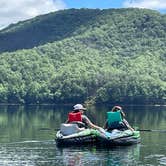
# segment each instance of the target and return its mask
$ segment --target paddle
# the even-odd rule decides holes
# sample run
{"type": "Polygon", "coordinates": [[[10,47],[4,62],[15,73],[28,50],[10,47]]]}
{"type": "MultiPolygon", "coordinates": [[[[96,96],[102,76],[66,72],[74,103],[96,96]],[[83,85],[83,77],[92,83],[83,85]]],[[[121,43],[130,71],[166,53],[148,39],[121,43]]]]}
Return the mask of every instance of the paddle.
{"type": "Polygon", "coordinates": [[[150,129],[137,129],[137,131],[141,131],[150,132],[166,132],[166,130],[162,130],[156,129],[158,130],[154,129],[156,130],[150,129]]]}
{"type": "Polygon", "coordinates": [[[56,131],[60,129],[47,128],[40,128],[37,130],[47,131],[52,130],[56,131]]]}
{"type": "MultiPolygon", "coordinates": [[[[166,130],[154,129],[136,129],[136,131],[147,132],[166,132],[166,130]]],[[[39,128],[39,130],[46,131],[51,131],[49,130],[57,131],[61,129],[57,128],[54,129],[50,128],[39,128]]]]}

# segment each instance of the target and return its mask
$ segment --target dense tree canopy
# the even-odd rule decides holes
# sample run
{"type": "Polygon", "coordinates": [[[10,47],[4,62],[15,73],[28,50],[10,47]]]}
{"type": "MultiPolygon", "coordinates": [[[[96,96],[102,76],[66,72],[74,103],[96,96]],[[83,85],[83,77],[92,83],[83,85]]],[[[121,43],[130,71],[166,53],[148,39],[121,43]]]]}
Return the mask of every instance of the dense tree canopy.
{"type": "Polygon", "coordinates": [[[8,27],[0,32],[0,92],[0,102],[7,103],[68,103],[88,101],[92,101],[98,103],[114,103],[118,102],[139,103],[162,103],[166,102],[166,25],[166,16],[155,11],[144,9],[109,9],[105,10],[93,9],[70,9],[41,16],[8,27]]]}

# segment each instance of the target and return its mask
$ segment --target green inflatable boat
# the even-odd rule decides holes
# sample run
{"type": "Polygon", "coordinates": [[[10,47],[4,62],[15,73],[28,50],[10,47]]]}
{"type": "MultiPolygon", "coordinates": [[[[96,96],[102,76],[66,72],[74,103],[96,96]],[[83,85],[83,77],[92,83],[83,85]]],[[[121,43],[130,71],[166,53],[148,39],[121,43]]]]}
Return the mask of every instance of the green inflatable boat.
{"type": "Polygon", "coordinates": [[[61,131],[58,131],[56,135],[56,139],[55,139],[58,146],[69,145],[79,145],[92,144],[96,143],[96,139],[97,133],[98,131],[91,129],[85,129],[85,130],[78,133],[76,133],[68,135],[63,135],[61,131]]]}
{"type": "Polygon", "coordinates": [[[113,146],[130,145],[140,143],[140,133],[139,131],[135,131],[133,132],[130,130],[121,131],[116,129],[111,132],[112,133],[107,132],[103,132],[101,133],[100,131],[92,129],[86,129],[78,133],[74,133],[69,135],[63,135],[59,130],[56,134],[56,139],[55,139],[58,146],[74,145],[78,145],[93,144],[105,146],[113,146]]]}
{"type": "Polygon", "coordinates": [[[97,141],[98,142],[102,145],[111,146],[118,146],[127,145],[131,145],[135,144],[140,143],[140,131],[135,131],[127,130],[121,131],[116,129],[111,132],[107,132],[103,133],[105,134],[101,133],[96,137],[97,141]]]}
{"type": "Polygon", "coordinates": [[[128,129],[118,130],[118,126],[117,124],[121,124],[122,120],[121,114],[118,110],[118,112],[107,112],[107,120],[109,125],[113,127],[112,128],[110,132],[108,132],[103,129],[103,131],[100,131],[92,129],[83,129],[81,132],[80,130],[77,125],[78,124],[61,124],[61,128],[60,131],[58,131],[56,135],[56,139],[57,145],[63,145],[61,146],[68,145],[75,145],[92,144],[96,143],[94,144],[105,146],[112,146],[129,145],[136,144],[140,142],[140,132],[138,131],[132,131],[128,129]],[[117,125],[115,127],[114,124],[116,124],[117,125]]]}

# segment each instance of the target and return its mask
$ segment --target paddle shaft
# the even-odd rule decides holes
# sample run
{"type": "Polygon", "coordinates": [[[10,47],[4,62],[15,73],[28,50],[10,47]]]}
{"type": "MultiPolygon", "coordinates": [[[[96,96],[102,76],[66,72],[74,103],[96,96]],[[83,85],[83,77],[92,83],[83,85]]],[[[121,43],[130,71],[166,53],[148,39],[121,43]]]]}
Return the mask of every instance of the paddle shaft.
{"type": "Polygon", "coordinates": [[[139,129],[136,131],[143,131],[147,132],[145,131],[150,132],[166,132],[166,130],[159,130],[147,129],[139,129]]]}
{"type": "MultiPolygon", "coordinates": [[[[166,130],[162,130],[156,129],[158,130],[148,129],[137,129],[136,131],[149,132],[166,132],[166,130]]],[[[47,128],[41,128],[38,130],[49,131],[47,130],[52,130],[57,131],[61,129],[57,128],[55,129],[47,128]]]]}

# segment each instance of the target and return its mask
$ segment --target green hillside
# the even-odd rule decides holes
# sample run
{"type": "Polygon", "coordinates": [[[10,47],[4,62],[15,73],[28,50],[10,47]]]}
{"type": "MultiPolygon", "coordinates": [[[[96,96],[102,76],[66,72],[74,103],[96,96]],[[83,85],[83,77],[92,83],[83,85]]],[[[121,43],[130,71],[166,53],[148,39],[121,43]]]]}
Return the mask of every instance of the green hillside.
{"type": "Polygon", "coordinates": [[[155,11],[144,9],[109,9],[105,10],[93,9],[71,9],[48,14],[33,19],[11,25],[0,32],[0,55],[1,59],[0,64],[0,102],[19,103],[72,103],[88,101],[92,101],[98,103],[136,103],[140,104],[145,103],[153,103],[157,104],[166,102],[166,25],[166,16],[155,11]]]}
{"type": "Polygon", "coordinates": [[[0,52],[7,51],[14,51],[19,49],[28,48],[34,48],[32,47],[37,46],[51,42],[57,41],[73,36],[77,35],[81,32],[79,30],[82,26],[87,29],[89,25],[92,21],[94,25],[95,24],[94,20],[91,18],[94,18],[98,16],[102,12],[99,10],[81,10],[71,9],[73,10],[69,10],[59,11],[55,13],[51,13],[46,15],[39,16],[33,19],[21,22],[17,24],[10,25],[9,27],[1,31],[0,36],[0,52]]]}

